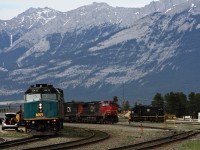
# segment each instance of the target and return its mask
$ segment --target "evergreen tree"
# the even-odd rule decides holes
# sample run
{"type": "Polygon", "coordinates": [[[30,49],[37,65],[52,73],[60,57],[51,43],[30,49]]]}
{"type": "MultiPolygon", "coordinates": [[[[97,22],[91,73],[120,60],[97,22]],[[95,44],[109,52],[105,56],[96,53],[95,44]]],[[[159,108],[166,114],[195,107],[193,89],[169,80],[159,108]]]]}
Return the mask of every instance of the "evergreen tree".
{"type": "Polygon", "coordinates": [[[113,99],[114,104],[119,108],[118,99],[118,97],[116,96],[114,96],[113,99]]]}
{"type": "Polygon", "coordinates": [[[187,96],[181,92],[179,93],[169,92],[171,93],[166,94],[165,97],[166,109],[166,113],[170,114],[174,114],[178,117],[181,117],[188,114],[187,105],[188,105],[187,96]]]}
{"type": "Polygon", "coordinates": [[[188,104],[187,97],[184,93],[180,92],[181,93],[176,93],[176,96],[178,108],[178,112],[177,116],[181,117],[184,116],[188,115],[188,104]]]}
{"type": "MultiPolygon", "coordinates": [[[[197,118],[200,111],[200,93],[196,93],[192,92],[188,95],[188,99],[187,97],[184,93],[180,92],[175,92],[177,93],[171,92],[166,94],[165,94],[163,98],[160,93],[156,93],[152,100],[151,105],[157,107],[163,107],[165,111],[166,114],[174,114],[178,117],[180,117],[188,115],[192,116],[195,118],[197,118]]],[[[135,103],[135,105],[138,105],[138,103],[135,103]]]]}
{"type": "Polygon", "coordinates": [[[164,108],[164,99],[160,93],[157,93],[154,97],[152,102],[151,103],[152,106],[156,107],[160,107],[164,108]]]}
{"type": "Polygon", "coordinates": [[[118,101],[118,97],[116,96],[113,97],[113,102],[117,103],[118,101]]]}
{"type": "Polygon", "coordinates": [[[165,97],[164,100],[165,98],[166,108],[166,113],[169,114],[176,114],[175,109],[175,102],[172,100],[176,98],[173,97],[175,97],[173,92],[169,92],[171,93],[167,93],[164,97],[165,97]]]}
{"type": "Polygon", "coordinates": [[[195,97],[195,93],[193,92],[192,92],[188,95],[189,101],[189,112],[190,116],[196,117],[195,116],[197,115],[195,115],[197,111],[197,109],[195,97]]]}
{"type": "Polygon", "coordinates": [[[200,104],[200,93],[196,93],[195,95],[196,105],[197,106],[196,113],[196,118],[198,118],[198,114],[200,111],[200,106],[199,108],[200,104]]]}
{"type": "Polygon", "coordinates": [[[199,111],[200,113],[200,106],[199,108],[200,102],[200,93],[197,93],[191,92],[188,97],[189,99],[189,114],[195,118],[199,117],[198,116],[199,111]]]}

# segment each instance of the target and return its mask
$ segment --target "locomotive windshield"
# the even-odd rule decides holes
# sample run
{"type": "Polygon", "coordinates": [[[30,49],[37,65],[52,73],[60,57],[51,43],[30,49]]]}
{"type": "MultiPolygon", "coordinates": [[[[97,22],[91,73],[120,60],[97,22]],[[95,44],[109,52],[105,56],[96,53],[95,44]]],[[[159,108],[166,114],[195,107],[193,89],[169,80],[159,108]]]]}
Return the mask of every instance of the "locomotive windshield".
{"type": "Polygon", "coordinates": [[[26,94],[25,96],[25,100],[28,102],[33,101],[37,101],[41,100],[41,94],[26,94]]]}
{"type": "Polygon", "coordinates": [[[42,94],[42,100],[56,100],[57,98],[56,94],[42,94]]]}
{"type": "Polygon", "coordinates": [[[27,102],[35,101],[44,100],[57,100],[57,95],[55,94],[26,94],[25,98],[26,96],[25,100],[26,99],[27,102]]]}
{"type": "Polygon", "coordinates": [[[57,96],[58,94],[63,95],[62,90],[60,89],[55,88],[51,85],[45,84],[38,84],[34,85],[31,85],[29,89],[25,92],[25,101],[28,102],[34,101],[47,100],[56,100],[61,97],[57,96]]]}
{"type": "Polygon", "coordinates": [[[102,103],[102,107],[106,107],[110,105],[108,103],[104,103],[103,105],[102,103]]]}
{"type": "Polygon", "coordinates": [[[116,106],[116,103],[112,101],[102,101],[101,103],[103,108],[104,107],[111,106],[111,107],[116,106]]]}

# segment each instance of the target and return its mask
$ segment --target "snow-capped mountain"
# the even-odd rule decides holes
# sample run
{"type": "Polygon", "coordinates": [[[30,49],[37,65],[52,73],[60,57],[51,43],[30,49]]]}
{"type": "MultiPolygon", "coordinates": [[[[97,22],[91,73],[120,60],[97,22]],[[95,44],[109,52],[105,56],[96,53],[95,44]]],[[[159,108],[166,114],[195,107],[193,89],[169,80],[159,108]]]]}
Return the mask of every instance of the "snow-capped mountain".
{"type": "Polygon", "coordinates": [[[0,75],[2,80],[0,82],[0,92],[2,100],[18,98],[23,98],[23,93],[29,85],[39,83],[46,83],[53,84],[58,87],[64,89],[66,99],[93,100],[98,100],[111,98],[115,95],[131,100],[151,98],[157,92],[168,92],[174,90],[186,92],[195,91],[200,87],[197,82],[200,73],[198,69],[200,64],[198,59],[199,53],[199,44],[198,40],[200,35],[200,2],[197,0],[160,0],[149,4],[142,8],[130,8],[112,7],[104,3],[95,3],[67,12],[62,12],[47,8],[31,8],[11,20],[0,20],[0,75]]]}

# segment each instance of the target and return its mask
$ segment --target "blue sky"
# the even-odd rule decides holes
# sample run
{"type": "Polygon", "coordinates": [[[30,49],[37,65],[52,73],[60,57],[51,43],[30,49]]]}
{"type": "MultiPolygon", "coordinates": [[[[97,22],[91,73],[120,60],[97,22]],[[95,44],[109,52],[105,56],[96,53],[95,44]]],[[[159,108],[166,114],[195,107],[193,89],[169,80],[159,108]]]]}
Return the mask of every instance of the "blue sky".
{"type": "Polygon", "coordinates": [[[130,8],[138,7],[142,7],[148,4],[154,0],[0,0],[0,19],[4,20],[13,18],[14,17],[23,12],[29,8],[32,7],[36,8],[41,7],[48,7],[61,11],[65,12],[70,10],[75,9],[81,6],[91,4],[94,2],[104,2],[114,7],[118,6],[121,7],[132,7],[130,8]]]}

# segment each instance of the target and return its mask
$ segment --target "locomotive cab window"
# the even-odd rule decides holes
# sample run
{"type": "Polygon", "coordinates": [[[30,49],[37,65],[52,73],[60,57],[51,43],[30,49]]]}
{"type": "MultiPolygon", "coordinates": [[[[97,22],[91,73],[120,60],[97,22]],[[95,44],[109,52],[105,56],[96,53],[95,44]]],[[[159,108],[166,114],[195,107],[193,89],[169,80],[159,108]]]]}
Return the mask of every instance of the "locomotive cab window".
{"type": "Polygon", "coordinates": [[[110,105],[108,103],[104,103],[103,102],[102,107],[106,107],[110,105]]]}
{"type": "Polygon", "coordinates": [[[57,95],[55,94],[42,94],[42,100],[57,100],[57,95]]]}
{"type": "Polygon", "coordinates": [[[41,100],[41,94],[26,94],[25,98],[26,102],[37,101],[41,100]]]}

